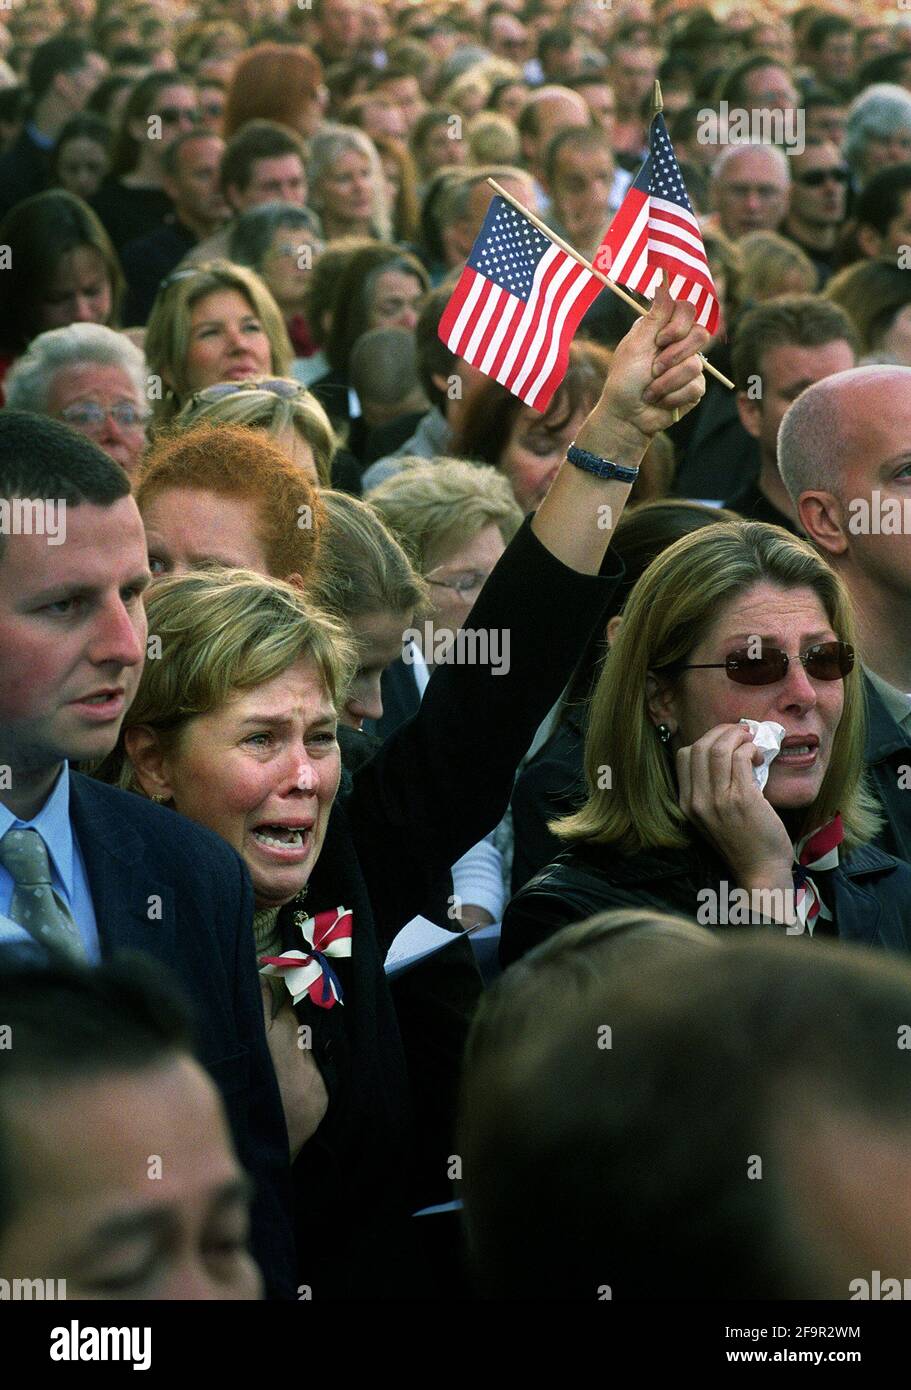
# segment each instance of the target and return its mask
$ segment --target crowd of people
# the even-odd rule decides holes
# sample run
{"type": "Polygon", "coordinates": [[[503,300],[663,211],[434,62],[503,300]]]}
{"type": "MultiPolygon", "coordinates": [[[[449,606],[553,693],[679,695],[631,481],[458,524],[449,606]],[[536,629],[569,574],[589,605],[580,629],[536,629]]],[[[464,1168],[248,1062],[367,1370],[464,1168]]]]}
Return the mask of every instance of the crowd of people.
{"type": "Polygon", "coordinates": [[[684,0],[26,0],[0,12],[0,1280],[61,1279],[71,1299],[848,1298],[875,1271],[911,1281],[907,1062],[911,1035],[911,18],[881,2],[699,6],[684,0]],[[648,151],[656,87],[722,310],[712,336],[664,284],[639,314],[605,287],[583,317],[554,397],[539,411],[447,347],[439,326],[498,185],[583,258],[593,260],[648,151]]]}

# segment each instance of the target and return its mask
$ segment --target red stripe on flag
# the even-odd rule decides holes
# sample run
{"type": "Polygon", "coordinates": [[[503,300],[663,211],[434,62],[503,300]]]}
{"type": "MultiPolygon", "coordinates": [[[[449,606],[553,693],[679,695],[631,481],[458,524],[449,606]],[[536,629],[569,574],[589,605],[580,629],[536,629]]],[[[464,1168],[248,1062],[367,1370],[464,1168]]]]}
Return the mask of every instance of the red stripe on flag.
{"type": "Polygon", "coordinates": [[[526,324],[511,368],[503,384],[511,389],[513,382],[525,364],[526,355],[538,323],[544,310],[545,297],[547,289],[557,272],[566,259],[565,253],[561,253],[551,261],[529,302],[534,304],[531,320],[526,324]]]}

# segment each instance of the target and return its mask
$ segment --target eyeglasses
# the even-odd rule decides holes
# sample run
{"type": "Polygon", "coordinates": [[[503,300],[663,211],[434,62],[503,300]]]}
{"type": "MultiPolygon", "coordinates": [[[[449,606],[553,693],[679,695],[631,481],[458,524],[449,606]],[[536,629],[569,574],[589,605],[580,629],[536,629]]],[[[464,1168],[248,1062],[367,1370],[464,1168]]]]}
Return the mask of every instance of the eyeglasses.
{"type": "Polygon", "coordinates": [[[177,124],[182,118],[186,118],[191,123],[195,124],[199,118],[199,112],[196,108],[164,107],[159,113],[162,122],[166,124],[177,124]]]}
{"type": "Polygon", "coordinates": [[[142,410],[130,402],[119,402],[108,409],[99,403],[87,401],[74,404],[60,411],[60,419],[78,429],[94,433],[102,428],[107,417],[111,417],[119,427],[126,429],[142,428],[150,418],[150,413],[142,410]]]}
{"type": "Polygon", "coordinates": [[[830,180],[842,185],[846,185],[850,177],[850,171],[846,166],[835,167],[808,171],[794,176],[796,182],[803,186],[814,188],[823,186],[824,183],[830,180]]]}
{"type": "Polygon", "coordinates": [[[300,383],[281,378],[264,380],[252,378],[233,382],[216,383],[197,392],[191,398],[193,402],[211,402],[220,400],[240,392],[251,392],[258,391],[267,392],[284,399],[292,399],[308,393],[308,388],[300,383]]]}
{"type": "MultiPolygon", "coordinates": [[[[771,685],[785,678],[791,659],[783,650],[775,647],[764,647],[755,655],[747,649],[737,650],[728,655],[723,663],[707,663],[679,665],[676,670],[707,669],[723,669],[732,681],[742,685],[757,686],[771,685]]],[[[797,658],[811,678],[823,681],[833,681],[846,677],[854,667],[855,654],[852,646],[839,640],[813,645],[797,658]]]]}
{"type": "Polygon", "coordinates": [[[479,592],[489,576],[489,572],[472,571],[460,572],[444,578],[435,579],[430,576],[437,571],[432,571],[426,577],[428,583],[434,586],[444,587],[454,590],[463,600],[470,594],[479,592]]]}

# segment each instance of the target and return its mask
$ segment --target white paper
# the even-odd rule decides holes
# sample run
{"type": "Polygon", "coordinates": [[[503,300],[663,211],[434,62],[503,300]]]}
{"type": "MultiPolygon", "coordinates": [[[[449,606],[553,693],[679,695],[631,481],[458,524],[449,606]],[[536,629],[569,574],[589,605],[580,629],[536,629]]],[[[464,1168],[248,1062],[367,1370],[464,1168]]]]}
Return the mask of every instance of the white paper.
{"type": "Polygon", "coordinates": [[[760,790],[764,790],[769,774],[769,766],[779,752],[785,735],[785,728],[773,720],[761,722],[742,718],[739,723],[747,726],[754,735],[753,745],[763,753],[763,763],[752,767],[754,779],[760,790]]]}
{"type": "Polygon", "coordinates": [[[387,976],[394,976],[403,972],[423,959],[453,942],[459,934],[444,930],[422,916],[416,916],[400,930],[394,939],[387,954],[384,967],[387,976]]]}

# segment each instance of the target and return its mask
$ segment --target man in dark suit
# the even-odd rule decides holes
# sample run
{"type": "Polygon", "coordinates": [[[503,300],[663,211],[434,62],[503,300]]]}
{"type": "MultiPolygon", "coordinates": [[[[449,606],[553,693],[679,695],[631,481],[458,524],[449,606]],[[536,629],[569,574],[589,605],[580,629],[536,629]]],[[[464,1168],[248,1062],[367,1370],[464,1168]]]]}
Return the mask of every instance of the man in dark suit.
{"type": "Polygon", "coordinates": [[[294,1257],[287,1209],[288,1145],[281,1101],[267,1046],[251,926],[252,892],[243,862],[219,837],[141,798],[71,772],[69,763],[98,759],[113,749],[125,711],[136,692],[146,652],[147,624],[141,595],[150,579],[142,524],[124,472],[89,440],[50,419],[7,410],[0,415],[0,912],[14,924],[0,927],[0,941],[95,962],[125,948],[153,955],[173,972],[192,1007],[199,1055],[222,1091],[241,1159],[255,1180],[258,1195],[253,1214],[253,1246],[272,1294],[290,1294],[294,1284],[294,1257]]]}
{"type": "Polygon", "coordinates": [[[29,107],[22,130],[11,147],[0,159],[0,217],[23,199],[45,190],[50,181],[51,152],[57,137],[68,119],[79,112],[106,70],[106,64],[99,54],[92,52],[82,40],[63,35],[49,39],[36,49],[30,63],[27,82],[29,107]]]}
{"type": "Polygon", "coordinates": [[[881,364],[840,372],[814,384],[785,413],[778,438],[779,467],[806,534],[848,586],[856,617],[860,658],[863,662],[867,720],[866,759],[869,775],[886,817],[876,843],[891,854],[911,862],[911,532],[911,498],[909,492],[911,409],[911,367],[881,364]]]}

